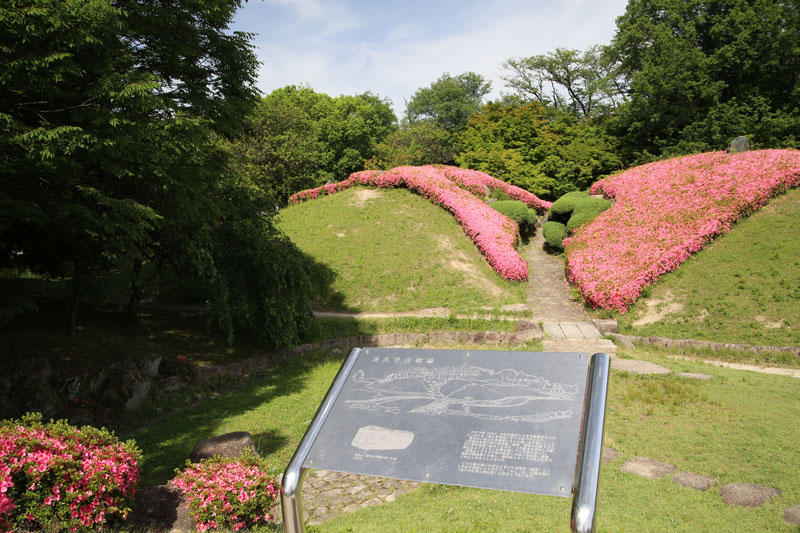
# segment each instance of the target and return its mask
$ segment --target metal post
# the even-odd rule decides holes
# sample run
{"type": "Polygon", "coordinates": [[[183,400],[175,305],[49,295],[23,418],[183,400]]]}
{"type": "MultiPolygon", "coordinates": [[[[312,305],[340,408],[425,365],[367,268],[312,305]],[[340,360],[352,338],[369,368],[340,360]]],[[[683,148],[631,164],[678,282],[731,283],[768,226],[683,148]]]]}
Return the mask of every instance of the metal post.
{"type": "Polygon", "coordinates": [[[593,354],[590,364],[586,393],[586,404],[578,456],[578,467],[576,471],[575,494],[573,501],[571,520],[572,530],[577,533],[588,533],[594,530],[597,494],[601,460],[604,423],[610,366],[610,357],[604,353],[593,354]]]}
{"type": "Polygon", "coordinates": [[[303,525],[302,506],[300,491],[306,470],[303,465],[321,428],[357,359],[361,348],[354,348],[341,367],[290,462],[283,476],[281,487],[281,502],[285,533],[303,533],[304,529],[303,525]]]}

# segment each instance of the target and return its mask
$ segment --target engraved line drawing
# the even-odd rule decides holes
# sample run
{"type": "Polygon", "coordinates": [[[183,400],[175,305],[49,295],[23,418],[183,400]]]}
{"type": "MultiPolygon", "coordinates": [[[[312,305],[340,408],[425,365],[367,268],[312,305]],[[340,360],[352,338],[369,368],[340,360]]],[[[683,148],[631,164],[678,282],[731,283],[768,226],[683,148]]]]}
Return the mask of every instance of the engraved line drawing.
{"type": "Polygon", "coordinates": [[[429,367],[415,366],[393,372],[382,378],[368,378],[363,370],[358,370],[351,379],[355,386],[343,403],[349,408],[397,414],[401,411],[429,415],[451,415],[471,417],[484,420],[546,422],[572,417],[572,409],[554,409],[532,413],[531,404],[544,401],[557,401],[572,402],[578,393],[578,386],[552,382],[544,378],[513,369],[492,370],[465,363],[456,366],[429,367]]]}

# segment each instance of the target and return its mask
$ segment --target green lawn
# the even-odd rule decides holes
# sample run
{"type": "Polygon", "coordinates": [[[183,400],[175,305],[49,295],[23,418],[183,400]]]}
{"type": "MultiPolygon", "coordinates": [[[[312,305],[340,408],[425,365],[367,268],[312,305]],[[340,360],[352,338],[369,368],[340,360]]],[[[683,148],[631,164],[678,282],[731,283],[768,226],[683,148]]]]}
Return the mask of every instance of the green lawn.
{"type": "Polygon", "coordinates": [[[301,250],[336,273],[332,288],[341,301],[331,297],[319,303],[320,308],[365,311],[405,311],[436,307],[447,307],[454,311],[474,310],[483,307],[498,308],[506,304],[525,302],[525,283],[506,281],[494,273],[451,214],[422,197],[403,189],[375,189],[355,187],[339,193],[287,207],[279,214],[279,226],[301,250]]]}
{"type": "Polygon", "coordinates": [[[800,189],[794,189],[783,196],[773,199],[759,211],[737,224],[731,232],[691,258],[674,272],[664,276],[625,314],[618,317],[621,331],[638,335],[696,339],[751,344],[800,346],[800,213],[800,189]]]}
{"type": "MultiPolygon", "coordinates": [[[[783,508],[800,503],[800,479],[796,474],[800,453],[797,443],[797,429],[800,425],[800,400],[797,379],[717,368],[699,362],[677,361],[655,352],[636,351],[633,356],[654,361],[673,370],[703,372],[714,376],[713,380],[702,382],[671,376],[642,377],[612,372],[607,417],[605,444],[622,452],[622,457],[602,467],[597,526],[601,531],[791,531],[781,518],[783,508]],[[624,459],[638,455],[672,463],[679,469],[717,477],[721,481],[705,493],[682,487],[668,479],[648,480],[619,470],[624,459]],[[750,482],[780,488],[783,496],[759,509],[731,507],[722,503],[719,493],[721,485],[732,482],[750,482]]],[[[175,410],[155,423],[132,434],[144,451],[144,476],[149,482],[163,481],[184,461],[196,440],[236,429],[251,431],[260,450],[276,473],[285,467],[345,355],[321,351],[305,357],[280,361],[273,370],[251,380],[198,391],[187,397],[173,399],[164,406],[175,410]]],[[[443,486],[426,486],[391,503],[340,516],[313,528],[318,531],[568,531],[570,501],[566,499],[443,486]]]]}

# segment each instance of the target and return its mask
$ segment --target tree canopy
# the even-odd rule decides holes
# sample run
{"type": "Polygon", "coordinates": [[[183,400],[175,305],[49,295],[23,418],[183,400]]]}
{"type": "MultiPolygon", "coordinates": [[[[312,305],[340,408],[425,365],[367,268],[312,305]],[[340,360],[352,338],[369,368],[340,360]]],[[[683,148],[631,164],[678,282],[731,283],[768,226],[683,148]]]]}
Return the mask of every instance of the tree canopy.
{"type": "Polygon", "coordinates": [[[777,2],[773,0],[726,0],[722,1],[678,0],[630,0],[624,14],[617,21],[618,28],[612,47],[625,75],[631,79],[630,102],[619,112],[620,135],[630,158],[646,158],[653,155],[693,152],[724,148],[731,138],[741,135],[749,135],[754,146],[798,146],[800,138],[800,7],[794,2],[777,2]]]}
{"type": "MultiPolygon", "coordinates": [[[[132,301],[137,299],[138,276],[143,262],[170,266],[196,278],[217,317],[230,334],[234,323],[265,321],[264,303],[271,294],[252,290],[239,294],[234,282],[248,268],[269,270],[267,255],[254,252],[253,263],[235,262],[226,251],[227,228],[251,225],[247,239],[285,244],[263,216],[265,203],[244,183],[230,173],[218,140],[236,133],[243,115],[257,99],[254,84],[257,63],[248,34],[230,32],[228,27],[240,0],[201,0],[188,4],[180,1],[144,0],[128,2],[61,0],[11,0],[0,4],[0,151],[4,163],[0,172],[0,266],[27,269],[71,280],[71,324],[74,329],[77,305],[87,294],[95,294],[112,272],[132,271],[132,301]]],[[[293,272],[276,272],[276,286],[291,285],[287,277],[302,275],[296,268],[293,272]]],[[[277,342],[283,331],[267,341],[277,342]]]]}
{"type": "Polygon", "coordinates": [[[406,120],[411,124],[426,120],[430,120],[436,125],[451,133],[458,132],[465,126],[470,115],[479,109],[490,89],[490,82],[486,81],[482,76],[473,72],[466,72],[455,76],[445,73],[428,87],[419,88],[406,105],[406,120]]]}

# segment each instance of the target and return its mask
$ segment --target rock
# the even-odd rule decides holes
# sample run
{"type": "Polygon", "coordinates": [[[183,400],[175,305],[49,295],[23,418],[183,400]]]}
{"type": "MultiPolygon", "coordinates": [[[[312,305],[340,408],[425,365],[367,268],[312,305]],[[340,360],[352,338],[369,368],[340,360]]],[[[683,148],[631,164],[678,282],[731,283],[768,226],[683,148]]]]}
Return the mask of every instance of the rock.
{"type": "Polygon", "coordinates": [[[52,370],[48,360],[43,357],[35,357],[27,360],[20,364],[16,373],[19,377],[10,395],[15,404],[12,408],[16,407],[16,415],[29,411],[37,411],[42,413],[44,418],[55,417],[63,408],[63,403],[57,392],[53,389],[51,381],[52,375],[52,370]]]}
{"type": "Polygon", "coordinates": [[[593,319],[592,322],[599,332],[604,335],[610,333],[619,333],[618,324],[616,319],[593,319]]]}
{"type": "Polygon", "coordinates": [[[197,462],[215,456],[215,455],[235,459],[241,457],[246,449],[250,449],[257,457],[258,454],[255,445],[249,432],[241,431],[237,431],[213,437],[199,441],[195,446],[190,454],[190,461],[197,462]]]}
{"type": "Polygon", "coordinates": [[[711,477],[689,472],[678,472],[672,476],[673,481],[681,485],[702,491],[706,490],[717,482],[717,478],[711,477]]]}
{"type": "Polygon", "coordinates": [[[676,470],[674,465],[658,461],[645,457],[633,457],[625,462],[620,468],[624,471],[642,476],[651,479],[657,479],[676,470]]]}
{"type": "Polygon", "coordinates": [[[783,516],[783,520],[788,523],[794,525],[800,525],[800,505],[795,505],[784,510],[783,516]]]}
{"type": "Polygon", "coordinates": [[[750,149],[749,145],[749,141],[747,137],[743,136],[739,136],[732,140],[728,148],[727,153],[736,153],[748,151],[750,149]]]}
{"type": "Polygon", "coordinates": [[[171,485],[160,485],[152,487],[145,487],[136,495],[130,519],[139,531],[157,531],[192,532],[196,531],[196,526],[193,518],[185,506],[185,502],[181,490],[171,485]]]}
{"type": "Polygon", "coordinates": [[[484,192],[484,196],[486,197],[490,197],[492,194],[492,189],[488,186],[484,184],[483,186],[484,192]]]}
{"type": "Polygon", "coordinates": [[[159,367],[164,357],[160,355],[152,359],[144,362],[144,369],[146,373],[150,378],[156,378],[159,374],[159,367]]]}
{"type": "Polygon", "coordinates": [[[148,399],[150,391],[152,385],[150,379],[144,379],[135,384],[129,397],[124,403],[123,408],[128,411],[132,411],[141,407],[148,399]]]}
{"type": "Polygon", "coordinates": [[[620,452],[609,447],[603,446],[602,451],[602,462],[605,463],[613,461],[621,455],[620,452]]]}
{"type": "Polygon", "coordinates": [[[723,502],[729,505],[735,505],[749,507],[759,507],[765,504],[768,500],[781,495],[781,491],[771,487],[761,485],[745,483],[730,483],[721,488],[721,494],[723,502]]]}

